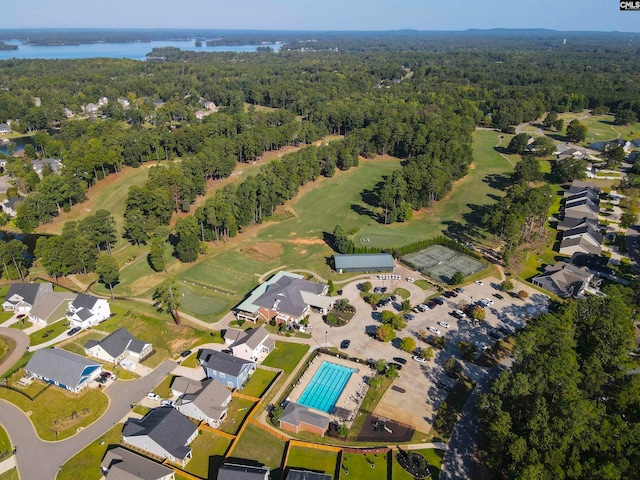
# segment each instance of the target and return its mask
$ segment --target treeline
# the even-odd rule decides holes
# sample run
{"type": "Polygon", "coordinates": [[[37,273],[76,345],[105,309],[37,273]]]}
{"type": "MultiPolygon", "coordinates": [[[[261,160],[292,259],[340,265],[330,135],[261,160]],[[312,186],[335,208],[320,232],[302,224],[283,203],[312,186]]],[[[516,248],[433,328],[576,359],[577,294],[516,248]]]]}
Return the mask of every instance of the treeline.
{"type": "Polygon", "coordinates": [[[490,394],[481,397],[477,410],[485,438],[482,456],[492,478],[501,479],[627,479],[636,478],[640,467],[640,378],[628,354],[635,346],[633,321],[638,319],[638,284],[633,289],[615,286],[604,289],[607,298],[589,296],[581,300],[569,300],[555,313],[546,314],[529,321],[525,329],[517,335],[513,366],[507,371],[503,371],[492,386],[490,394]]]}

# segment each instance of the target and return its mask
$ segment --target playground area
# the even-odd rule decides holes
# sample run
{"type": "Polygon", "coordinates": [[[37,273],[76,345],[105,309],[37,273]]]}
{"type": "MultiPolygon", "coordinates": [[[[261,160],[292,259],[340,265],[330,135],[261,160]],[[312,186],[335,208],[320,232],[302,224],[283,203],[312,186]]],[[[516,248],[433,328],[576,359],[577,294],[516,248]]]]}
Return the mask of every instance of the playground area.
{"type": "Polygon", "coordinates": [[[448,283],[456,272],[461,272],[465,277],[476,273],[484,269],[485,265],[480,261],[469,256],[453,250],[441,245],[434,245],[426,249],[402,257],[402,260],[416,270],[429,277],[441,282],[448,283]]]}
{"type": "Polygon", "coordinates": [[[389,419],[372,415],[368,415],[358,435],[357,440],[367,442],[383,442],[387,444],[406,442],[410,441],[414,433],[414,429],[406,425],[402,425],[389,419]]]}

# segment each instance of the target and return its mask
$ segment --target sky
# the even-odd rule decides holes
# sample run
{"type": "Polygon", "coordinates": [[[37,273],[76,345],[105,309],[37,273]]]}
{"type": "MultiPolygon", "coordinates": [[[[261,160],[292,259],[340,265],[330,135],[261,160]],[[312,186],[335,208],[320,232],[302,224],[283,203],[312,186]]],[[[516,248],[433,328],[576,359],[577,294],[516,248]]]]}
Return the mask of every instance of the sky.
{"type": "Polygon", "coordinates": [[[613,31],[640,32],[640,11],[619,11],[619,0],[374,0],[13,0],[4,0],[0,9],[0,28],[172,28],[286,30],[393,30],[404,29],[429,30],[453,30],[501,28],[544,28],[569,31],[613,31]]]}

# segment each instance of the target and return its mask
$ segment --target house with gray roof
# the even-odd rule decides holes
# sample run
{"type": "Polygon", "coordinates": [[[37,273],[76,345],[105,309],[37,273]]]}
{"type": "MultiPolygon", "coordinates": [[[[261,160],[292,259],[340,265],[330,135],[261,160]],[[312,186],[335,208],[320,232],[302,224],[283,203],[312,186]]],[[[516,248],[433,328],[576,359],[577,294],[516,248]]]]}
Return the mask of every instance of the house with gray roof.
{"type": "Polygon", "coordinates": [[[560,245],[559,252],[563,255],[571,256],[576,253],[582,253],[600,255],[603,238],[599,231],[595,230],[590,224],[586,223],[572,229],[564,231],[560,245]]]}
{"type": "Polygon", "coordinates": [[[66,317],[74,327],[88,328],[97,324],[109,318],[111,314],[109,304],[107,300],[90,295],[83,294],[79,294],[73,301],[69,303],[66,317]]]}
{"type": "Polygon", "coordinates": [[[270,480],[270,470],[268,467],[260,466],[235,464],[226,462],[218,470],[217,480],[270,480]]]}
{"type": "Polygon", "coordinates": [[[286,406],[279,420],[279,424],[281,429],[295,433],[302,431],[308,431],[323,436],[327,429],[330,421],[329,417],[325,415],[311,410],[307,407],[290,401],[286,406]]]}
{"type": "Polygon", "coordinates": [[[300,469],[290,469],[286,477],[286,480],[332,480],[334,476],[323,473],[300,469]]]}
{"type": "Polygon", "coordinates": [[[11,133],[11,129],[7,123],[0,123],[0,134],[6,134],[11,133]]]}
{"type": "Polygon", "coordinates": [[[346,273],[361,272],[365,273],[378,272],[392,272],[394,268],[394,261],[392,255],[388,254],[335,254],[334,261],[335,270],[339,273],[346,273]]]}
{"type": "Polygon", "coordinates": [[[53,173],[58,173],[62,165],[62,161],[60,159],[46,158],[41,159],[33,160],[31,162],[32,167],[37,174],[42,178],[43,170],[47,165],[53,173]]]}
{"type": "Polygon", "coordinates": [[[256,288],[236,309],[236,316],[256,322],[260,318],[267,320],[275,319],[280,322],[297,323],[308,314],[312,307],[319,309],[323,313],[327,313],[336,299],[326,296],[328,289],[326,285],[306,280],[300,275],[284,271],[280,271],[270,279],[256,288]]]}
{"type": "Polygon", "coordinates": [[[2,209],[5,213],[11,217],[15,217],[17,215],[17,211],[20,204],[24,201],[25,197],[23,196],[18,196],[3,200],[0,205],[2,209]]]}
{"type": "Polygon", "coordinates": [[[31,322],[38,323],[51,324],[65,316],[67,302],[71,301],[76,298],[77,294],[66,292],[54,292],[52,283],[17,283],[11,285],[2,305],[4,311],[11,311],[28,315],[31,322]]]}
{"type": "Polygon", "coordinates": [[[256,366],[255,362],[243,359],[229,354],[208,349],[201,349],[199,352],[199,361],[205,372],[207,378],[216,379],[224,385],[230,388],[241,389],[248,379],[251,374],[255,371],[256,366]]]}
{"type": "Polygon", "coordinates": [[[128,450],[119,446],[107,451],[101,463],[101,468],[106,480],[175,480],[175,475],[173,470],[164,466],[157,462],[128,450]]]}
{"type": "Polygon", "coordinates": [[[147,357],[152,351],[152,344],[138,339],[124,328],[119,328],[100,341],[94,340],[89,340],[84,347],[87,355],[112,363],[116,365],[124,359],[128,357],[138,362],[147,357]]]}
{"type": "Polygon", "coordinates": [[[74,300],[77,294],[68,292],[48,292],[44,293],[40,293],[37,298],[34,306],[28,314],[30,322],[49,325],[65,318],[67,307],[69,302],[74,300]]]}
{"type": "Polygon", "coordinates": [[[595,229],[598,227],[598,220],[596,219],[585,217],[566,217],[558,224],[557,229],[560,231],[564,231],[585,226],[588,225],[595,229]]]}
{"type": "Polygon", "coordinates": [[[545,268],[545,272],[531,279],[533,284],[545,289],[563,298],[576,297],[581,296],[593,278],[593,274],[585,267],[579,267],[566,262],[559,262],[554,265],[549,265],[545,268]]]}
{"type": "Polygon", "coordinates": [[[269,354],[275,347],[275,340],[271,338],[269,332],[262,326],[247,330],[227,329],[224,335],[225,343],[230,346],[233,355],[244,359],[256,362],[260,359],[269,354]]]}
{"type": "Polygon", "coordinates": [[[44,349],[36,351],[25,367],[27,375],[38,378],[44,381],[70,391],[77,393],[88,385],[91,381],[99,376],[102,371],[102,366],[98,363],[62,349],[52,348],[54,349],[44,349]]]}
{"type": "Polygon", "coordinates": [[[40,295],[47,293],[53,293],[53,287],[51,283],[16,283],[11,285],[2,305],[4,311],[11,311],[19,313],[27,313],[32,309],[36,302],[36,298],[40,295]]]}
{"type": "Polygon", "coordinates": [[[231,391],[214,378],[201,382],[202,388],[192,393],[183,393],[174,405],[176,409],[186,416],[199,421],[203,421],[210,426],[216,428],[223,422],[227,414],[227,408],[232,398],[231,391]]]}
{"type": "Polygon", "coordinates": [[[161,407],[150,410],[142,419],[129,418],[125,424],[122,432],[123,442],[153,455],[184,465],[192,458],[192,451],[189,445],[196,437],[198,433],[198,428],[193,422],[172,407],[161,407]]]}

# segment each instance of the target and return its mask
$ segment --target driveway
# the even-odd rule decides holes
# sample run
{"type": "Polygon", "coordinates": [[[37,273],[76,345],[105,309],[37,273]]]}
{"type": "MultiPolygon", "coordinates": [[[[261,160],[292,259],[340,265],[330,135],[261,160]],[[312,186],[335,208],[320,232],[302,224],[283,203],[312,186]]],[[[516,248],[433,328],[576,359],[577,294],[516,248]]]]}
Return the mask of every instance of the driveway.
{"type": "Polygon", "coordinates": [[[4,426],[17,449],[16,458],[20,477],[24,479],[33,479],[54,480],[59,469],[66,461],[125,418],[130,411],[130,404],[138,402],[170,373],[175,368],[176,363],[170,360],[166,360],[146,377],[133,381],[118,380],[105,391],[109,396],[110,404],[106,412],[100,419],[71,438],[58,442],[45,442],[39,438],[27,416],[18,408],[6,401],[0,399],[0,423],[4,426]]]}
{"type": "Polygon", "coordinates": [[[16,343],[16,347],[0,365],[0,375],[2,375],[10,369],[24,354],[29,344],[29,337],[21,330],[14,328],[10,328],[0,327],[0,336],[4,336],[13,339],[16,343]]]}

